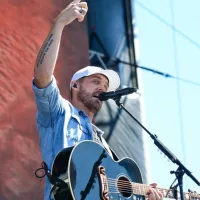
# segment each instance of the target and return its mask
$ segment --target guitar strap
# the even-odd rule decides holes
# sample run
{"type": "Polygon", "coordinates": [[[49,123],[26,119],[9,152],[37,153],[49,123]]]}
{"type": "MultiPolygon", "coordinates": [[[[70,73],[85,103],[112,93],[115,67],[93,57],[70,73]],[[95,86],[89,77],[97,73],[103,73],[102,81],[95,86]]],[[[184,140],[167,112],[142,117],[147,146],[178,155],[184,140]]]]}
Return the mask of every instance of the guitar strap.
{"type": "Polygon", "coordinates": [[[112,158],[114,159],[113,156],[113,154],[109,146],[102,136],[102,131],[99,130],[96,126],[92,124],[93,131],[92,135],[93,137],[93,141],[97,142],[98,144],[102,145],[112,158]]]}

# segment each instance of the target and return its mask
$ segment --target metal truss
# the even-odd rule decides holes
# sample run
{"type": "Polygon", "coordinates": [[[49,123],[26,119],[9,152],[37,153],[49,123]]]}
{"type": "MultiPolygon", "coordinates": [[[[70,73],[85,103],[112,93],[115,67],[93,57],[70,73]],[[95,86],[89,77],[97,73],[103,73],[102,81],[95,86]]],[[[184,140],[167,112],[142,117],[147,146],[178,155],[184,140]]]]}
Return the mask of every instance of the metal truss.
{"type": "Polygon", "coordinates": [[[104,54],[93,50],[89,50],[89,57],[91,65],[102,67],[104,69],[112,69],[118,72],[119,74],[118,66],[120,62],[119,60],[113,57],[109,57],[104,54]]]}

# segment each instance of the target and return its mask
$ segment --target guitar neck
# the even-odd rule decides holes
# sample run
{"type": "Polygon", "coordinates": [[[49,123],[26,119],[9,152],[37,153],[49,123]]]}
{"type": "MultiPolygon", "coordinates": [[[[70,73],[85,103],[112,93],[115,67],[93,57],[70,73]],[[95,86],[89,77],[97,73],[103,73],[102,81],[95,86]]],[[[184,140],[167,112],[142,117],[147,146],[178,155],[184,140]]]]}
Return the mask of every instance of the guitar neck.
{"type": "MultiPolygon", "coordinates": [[[[150,186],[142,184],[136,183],[132,183],[132,187],[134,195],[135,194],[142,195],[146,196],[148,194],[150,187],[150,186]]],[[[156,188],[162,193],[162,194],[164,198],[170,198],[175,199],[176,197],[176,191],[171,189],[156,188]]],[[[184,193],[184,199],[187,200],[200,200],[200,195],[196,193],[184,193]]],[[[178,195],[178,199],[180,199],[180,194],[178,191],[177,197],[178,195]]]]}

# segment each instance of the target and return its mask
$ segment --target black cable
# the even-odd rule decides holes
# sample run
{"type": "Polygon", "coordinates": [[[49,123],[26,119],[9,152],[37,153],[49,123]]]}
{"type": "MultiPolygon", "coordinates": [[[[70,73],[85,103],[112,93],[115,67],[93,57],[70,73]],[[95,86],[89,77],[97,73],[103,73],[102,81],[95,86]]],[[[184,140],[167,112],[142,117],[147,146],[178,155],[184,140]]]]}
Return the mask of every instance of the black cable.
{"type": "Polygon", "coordinates": [[[41,179],[46,176],[46,171],[45,173],[46,169],[48,169],[44,162],[41,163],[41,168],[39,168],[35,171],[35,175],[36,177],[41,179]],[[38,172],[42,170],[44,170],[44,174],[42,175],[38,175],[38,172]]]}
{"type": "MultiPolygon", "coordinates": [[[[176,79],[183,82],[197,86],[200,86],[200,83],[185,79],[171,75],[167,73],[156,70],[148,67],[135,64],[132,64],[129,62],[118,59],[120,58],[110,57],[106,57],[109,59],[115,62],[116,62],[116,64],[122,63],[123,64],[128,65],[133,67],[138,68],[154,73],[158,75],[164,76],[166,78],[171,78],[176,79]]],[[[104,55],[101,57],[105,57],[104,55]]]]}
{"type": "MultiPolygon", "coordinates": [[[[181,95],[180,84],[178,80],[177,82],[177,90],[178,104],[178,108],[180,124],[180,128],[181,138],[182,148],[184,163],[186,166],[185,148],[185,146],[184,129],[183,117],[182,110],[182,106],[181,108],[182,102],[181,95]]],[[[179,69],[178,60],[177,48],[176,39],[176,35],[174,31],[173,32],[173,41],[174,57],[175,63],[176,75],[179,75],[179,72],[178,67],[179,69]]],[[[172,18],[172,23],[174,27],[175,25],[174,13],[173,0],[170,1],[171,14],[172,18]]]]}
{"type": "Polygon", "coordinates": [[[156,18],[164,24],[172,29],[188,41],[194,45],[198,48],[200,49],[200,44],[196,42],[196,41],[191,38],[186,34],[181,31],[169,23],[159,15],[154,12],[151,10],[146,6],[142,3],[140,1],[136,0],[135,2],[142,8],[148,12],[150,14],[156,18]]]}
{"type": "MultiPolygon", "coordinates": [[[[176,79],[180,81],[185,82],[189,84],[194,84],[192,85],[200,86],[200,83],[185,79],[171,75],[167,73],[163,72],[150,68],[147,67],[134,64],[135,65],[131,65],[133,66],[137,68],[143,69],[144,70],[149,71],[156,74],[163,76],[166,78],[171,78],[176,79]]],[[[132,64],[131,63],[124,61],[121,60],[116,58],[116,59],[119,63],[128,64],[126,65],[130,65],[132,64]]]]}
{"type": "Polygon", "coordinates": [[[44,162],[41,163],[41,168],[39,168],[35,171],[35,175],[36,177],[41,179],[42,178],[46,176],[48,177],[49,182],[53,185],[63,189],[68,188],[68,184],[63,181],[63,180],[58,178],[58,177],[51,175],[51,173],[47,166],[48,165],[44,162]],[[37,174],[40,170],[44,170],[44,174],[43,175],[39,175],[37,174]]]}

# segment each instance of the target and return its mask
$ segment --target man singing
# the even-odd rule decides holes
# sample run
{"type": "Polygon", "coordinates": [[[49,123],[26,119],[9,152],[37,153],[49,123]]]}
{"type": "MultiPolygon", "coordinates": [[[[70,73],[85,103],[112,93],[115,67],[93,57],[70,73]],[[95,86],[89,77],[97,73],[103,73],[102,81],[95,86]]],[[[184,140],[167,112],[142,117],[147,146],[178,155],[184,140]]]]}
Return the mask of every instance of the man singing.
{"type": "MultiPolygon", "coordinates": [[[[83,21],[88,9],[86,2],[79,2],[82,0],[75,0],[59,14],[54,23],[38,54],[34,70],[33,88],[38,111],[37,114],[37,127],[39,135],[42,157],[49,169],[51,169],[53,161],[60,150],[67,147],[75,145],[78,142],[85,140],[93,140],[97,142],[101,142],[109,152],[108,153],[112,156],[110,149],[102,136],[102,131],[97,128],[92,122],[95,113],[101,109],[102,103],[98,98],[99,93],[115,90],[120,86],[120,80],[118,74],[112,70],[104,70],[98,67],[88,66],[76,72],[73,76],[69,84],[70,90],[70,100],[68,101],[61,96],[54,77],[53,74],[58,54],[62,32],[65,26],[78,19],[79,23],[83,21]]],[[[151,184],[148,198],[152,200],[158,200],[162,199],[161,193],[155,189],[156,184],[151,184]]],[[[50,193],[51,189],[51,185],[48,179],[46,179],[44,199],[47,200],[52,199],[50,193]]]]}

